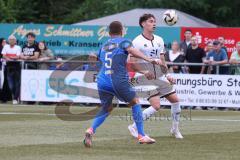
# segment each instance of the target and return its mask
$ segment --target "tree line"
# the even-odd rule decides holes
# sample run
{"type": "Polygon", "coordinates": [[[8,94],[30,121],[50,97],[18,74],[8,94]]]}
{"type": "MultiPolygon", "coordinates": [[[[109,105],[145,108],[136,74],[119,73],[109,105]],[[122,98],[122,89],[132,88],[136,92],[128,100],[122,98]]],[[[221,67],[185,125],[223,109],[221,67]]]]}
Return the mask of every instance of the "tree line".
{"type": "Polygon", "coordinates": [[[70,24],[101,17],[125,11],[136,8],[173,8],[182,11],[220,26],[231,27],[236,27],[240,26],[240,13],[239,11],[240,1],[236,0],[220,0],[222,1],[216,0],[0,0],[0,23],[41,23],[64,24],[70,24]]]}

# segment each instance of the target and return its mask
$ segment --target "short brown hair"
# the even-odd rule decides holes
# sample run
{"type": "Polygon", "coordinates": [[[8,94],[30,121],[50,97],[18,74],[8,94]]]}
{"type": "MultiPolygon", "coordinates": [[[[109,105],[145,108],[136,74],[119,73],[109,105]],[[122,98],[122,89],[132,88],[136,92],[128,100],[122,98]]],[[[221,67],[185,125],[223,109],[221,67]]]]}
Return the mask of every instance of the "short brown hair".
{"type": "Polygon", "coordinates": [[[110,23],[109,28],[109,34],[116,35],[120,35],[122,33],[123,27],[121,23],[122,22],[116,21],[114,21],[110,23]]]}
{"type": "Polygon", "coordinates": [[[152,14],[143,14],[139,19],[139,24],[143,29],[142,23],[146,21],[150,18],[152,18],[156,19],[154,15],[152,14]]]}

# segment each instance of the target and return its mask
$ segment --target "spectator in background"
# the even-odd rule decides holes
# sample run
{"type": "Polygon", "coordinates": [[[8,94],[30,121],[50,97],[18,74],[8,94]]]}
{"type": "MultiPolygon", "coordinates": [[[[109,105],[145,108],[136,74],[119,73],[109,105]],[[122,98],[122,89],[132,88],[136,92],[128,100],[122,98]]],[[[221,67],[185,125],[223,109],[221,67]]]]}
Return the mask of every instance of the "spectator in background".
{"type": "MultiPolygon", "coordinates": [[[[11,92],[9,88],[9,86],[7,80],[7,73],[5,67],[4,69],[4,64],[3,66],[1,61],[0,64],[2,68],[1,68],[3,73],[2,74],[1,78],[4,78],[1,81],[1,87],[2,87],[0,91],[0,100],[4,103],[5,103],[10,100],[12,99],[11,92]]],[[[3,47],[7,44],[6,40],[4,38],[0,38],[0,58],[2,58],[2,51],[3,47]]]]}
{"type": "MultiPolygon", "coordinates": [[[[54,56],[51,50],[47,48],[44,42],[39,42],[38,45],[38,47],[40,51],[40,53],[38,61],[42,62],[46,61],[55,59],[54,58],[54,56]]],[[[50,65],[49,63],[44,63],[40,64],[40,69],[48,69],[50,65]]]]}
{"type": "MultiPolygon", "coordinates": [[[[217,40],[213,42],[214,50],[209,53],[208,54],[205,61],[206,64],[215,64],[219,65],[226,64],[228,63],[228,59],[227,54],[224,49],[222,49],[221,43],[217,40]]],[[[228,68],[223,66],[219,68],[219,74],[227,74],[228,72],[228,68]]],[[[211,72],[212,74],[216,74],[216,66],[213,66],[213,68],[211,72]]]]}
{"type": "MultiPolygon", "coordinates": [[[[35,40],[36,37],[34,33],[30,32],[26,35],[27,40],[27,44],[24,45],[22,49],[22,52],[21,59],[26,60],[38,60],[40,52],[39,47],[38,49],[38,44],[35,40]]],[[[26,63],[29,69],[37,69],[37,64],[32,62],[28,62],[30,63],[26,63]]]]}
{"type": "MultiPolygon", "coordinates": [[[[199,47],[197,38],[194,35],[191,39],[191,47],[187,49],[186,56],[186,61],[190,63],[203,63],[204,57],[205,59],[205,54],[204,50],[200,47],[199,47]]],[[[204,72],[205,67],[203,66],[189,66],[189,73],[198,74],[203,74],[204,72]]]]}
{"type": "Polygon", "coordinates": [[[225,40],[224,36],[219,36],[218,39],[219,43],[220,42],[222,49],[224,49],[227,54],[227,48],[225,46],[225,40]]]}
{"type": "Polygon", "coordinates": [[[240,42],[239,40],[236,44],[236,51],[234,51],[231,55],[229,62],[231,64],[238,64],[238,66],[234,66],[230,67],[233,69],[231,69],[235,75],[240,75],[240,64],[239,66],[240,62],[240,42]]]}
{"type": "MultiPolygon", "coordinates": [[[[213,51],[213,42],[212,41],[208,41],[204,49],[206,56],[212,51],[213,51]]],[[[205,68],[204,73],[207,74],[211,74],[212,68],[212,66],[205,66],[205,68]]]]}
{"type": "MultiPolygon", "coordinates": [[[[0,53],[1,53],[3,48],[6,44],[6,40],[4,38],[0,38],[0,53]]],[[[2,58],[2,53],[1,56],[0,58],[2,58]]]]}
{"type": "Polygon", "coordinates": [[[180,44],[180,49],[184,54],[185,55],[186,55],[187,49],[191,47],[191,43],[192,33],[191,29],[186,29],[184,33],[184,38],[185,36],[184,41],[183,40],[180,44]]]}
{"type": "MultiPolygon", "coordinates": [[[[184,53],[180,51],[179,43],[177,41],[173,41],[171,46],[171,50],[167,51],[165,55],[165,58],[166,62],[181,63],[183,63],[185,60],[184,53]]],[[[169,69],[172,70],[173,73],[177,73],[182,72],[181,69],[183,68],[180,66],[170,66],[169,69]]]]}
{"type": "Polygon", "coordinates": [[[5,59],[7,63],[6,62],[7,77],[8,83],[12,93],[13,99],[13,104],[18,104],[19,100],[20,90],[20,76],[21,68],[20,63],[15,60],[17,60],[19,59],[21,54],[21,50],[20,46],[16,45],[16,40],[15,36],[12,35],[8,37],[9,44],[5,45],[2,51],[3,58],[5,59]]]}
{"type": "Polygon", "coordinates": [[[91,53],[88,57],[88,59],[89,63],[83,65],[81,69],[82,70],[87,71],[85,70],[90,71],[98,71],[99,69],[99,67],[97,63],[97,59],[98,59],[96,55],[97,54],[91,53]]]}

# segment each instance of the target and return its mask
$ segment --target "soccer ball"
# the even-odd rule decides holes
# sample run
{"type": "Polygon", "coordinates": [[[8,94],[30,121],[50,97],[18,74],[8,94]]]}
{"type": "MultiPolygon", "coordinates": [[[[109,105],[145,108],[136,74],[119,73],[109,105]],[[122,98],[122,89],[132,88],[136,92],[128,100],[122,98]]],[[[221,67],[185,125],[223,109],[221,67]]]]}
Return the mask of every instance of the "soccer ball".
{"type": "Polygon", "coordinates": [[[171,9],[172,10],[166,10],[163,15],[163,20],[167,25],[171,26],[177,23],[178,19],[178,15],[177,15],[176,11],[171,9]]]}

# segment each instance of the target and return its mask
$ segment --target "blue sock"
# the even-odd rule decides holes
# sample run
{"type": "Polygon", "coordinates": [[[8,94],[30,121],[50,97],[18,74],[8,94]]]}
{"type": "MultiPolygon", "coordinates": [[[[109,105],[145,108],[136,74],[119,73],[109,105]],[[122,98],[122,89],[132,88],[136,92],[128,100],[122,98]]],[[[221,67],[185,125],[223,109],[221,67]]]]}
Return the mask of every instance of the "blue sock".
{"type": "Polygon", "coordinates": [[[133,118],[135,122],[138,132],[140,135],[145,136],[143,126],[143,121],[142,114],[141,105],[139,104],[137,104],[132,107],[132,112],[133,118]]]}
{"type": "Polygon", "coordinates": [[[94,119],[92,125],[93,131],[95,134],[96,129],[101,125],[109,114],[108,110],[109,109],[105,108],[102,107],[101,109],[97,114],[94,119]]]}

